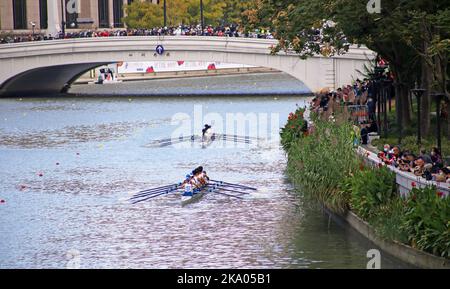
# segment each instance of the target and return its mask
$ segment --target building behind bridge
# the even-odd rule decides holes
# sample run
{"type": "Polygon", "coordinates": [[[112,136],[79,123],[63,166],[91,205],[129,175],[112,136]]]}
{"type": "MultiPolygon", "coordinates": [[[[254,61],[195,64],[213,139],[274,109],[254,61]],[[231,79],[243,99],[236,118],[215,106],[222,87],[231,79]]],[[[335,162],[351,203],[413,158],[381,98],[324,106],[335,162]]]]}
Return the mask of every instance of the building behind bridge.
{"type": "MultiPolygon", "coordinates": [[[[62,30],[62,22],[65,21],[65,27],[66,31],[81,29],[94,29],[123,28],[124,26],[122,19],[125,15],[124,6],[135,0],[0,0],[0,30],[3,32],[18,33],[30,33],[55,34],[62,30]],[[65,9],[65,12],[62,19],[61,15],[65,9]],[[60,7],[64,5],[63,9],[60,7]]],[[[157,4],[160,0],[140,0],[143,1],[150,1],[157,4]]]]}

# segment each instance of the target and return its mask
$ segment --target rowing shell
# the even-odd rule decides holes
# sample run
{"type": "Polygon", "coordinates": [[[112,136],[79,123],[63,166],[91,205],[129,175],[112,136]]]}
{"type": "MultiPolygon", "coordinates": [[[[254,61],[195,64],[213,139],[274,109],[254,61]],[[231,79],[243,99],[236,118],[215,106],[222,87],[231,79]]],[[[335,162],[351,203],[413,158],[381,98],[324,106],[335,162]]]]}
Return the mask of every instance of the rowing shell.
{"type": "Polygon", "coordinates": [[[206,188],[201,191],[194,194],[192,195],[194,196],[182,196],[181,202],[182,206],[185,206],[196,202],[202,199],[203,197],[206,193],[206,188]]]}
{"type": "Polygon", "coordinates": [[[186,205],[194,203],[202,199],[204,195],[208,192],[212,192],[212,189],[208,188],[208,186],[206,185],[199,191],[195,193],[191,196],[182,196],[181,201],[182,206],[186,206],[186,205]]]}
{"type": "MultiPolygon", "coordinates": [[[[211,180],[211,182],[192,195],[193,196],[183,195],[181,198],[181,202],[182,206],[188,205],[201,199],[205,194],[209,193],[213,193],[235,198],[242,199],[242,195],[246,195],[250,194],[248,190],[256,191],[257,189],[242,185],[229,183],[221,181],[211,180]]],[[[129,199],[133,203],[131,204],[136,204],[145,201],[161,196],[182,191],[183,189],[183,183],[178,183],[180,184],[175,184],[156,188],[139,192],[129,199]]]]}

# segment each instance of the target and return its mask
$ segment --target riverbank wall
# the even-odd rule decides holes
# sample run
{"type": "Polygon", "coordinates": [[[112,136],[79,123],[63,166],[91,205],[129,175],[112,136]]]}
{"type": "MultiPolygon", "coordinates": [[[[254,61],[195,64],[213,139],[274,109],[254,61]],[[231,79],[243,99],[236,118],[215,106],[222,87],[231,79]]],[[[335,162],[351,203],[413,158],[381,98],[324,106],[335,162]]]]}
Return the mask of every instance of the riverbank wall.
{"type": "Polygon", "coordinates": [[[450,269],[450,260],[445,258],[436,256],[413,248],[409,246],[396,241],[381,238],[370,225],[351,211],[340,214],[333,212],[328,208],[324,207],[326,213],[335,218],[337,218],[348,225],[379,248],[384,252],[406,263],[419,268],[430,269],[450,269]]]}

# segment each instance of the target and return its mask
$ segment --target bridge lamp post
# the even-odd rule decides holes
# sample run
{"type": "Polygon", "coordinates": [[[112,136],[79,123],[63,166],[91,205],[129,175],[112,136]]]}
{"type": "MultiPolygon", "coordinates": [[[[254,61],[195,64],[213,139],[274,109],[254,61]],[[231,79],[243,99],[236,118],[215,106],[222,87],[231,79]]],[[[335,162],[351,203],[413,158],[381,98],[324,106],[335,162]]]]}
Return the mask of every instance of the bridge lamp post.
{"type": "Polygon", "coordinates": [[[164,27],[167,27],[167,7],[166,0],[164,0],[163,5],[164,9],[163,7],[164,11],[164,27]]]}
{"type": "Polygon", "coordinates": [[[35,33],[35,28],[36,24],[34,22],[30,22],[30,23],[32,27],[32,35],[34,41],[35,33]]]}
{"type": "Polygon", "coordinates": [[[63,35],[63,39],[65,36],[65,15],[64,10],[65,12],[64,5],[64,0],[61,0],[61,28],[62,26],[61,30],[63,35]]]}
{"type": "Polygon", "coordinates": [[[203,36],[204,24],[204,17],[203,10],[204,12],[203,0],[200,0],[200,12],[201,22],[202,34],[203,36]]]}

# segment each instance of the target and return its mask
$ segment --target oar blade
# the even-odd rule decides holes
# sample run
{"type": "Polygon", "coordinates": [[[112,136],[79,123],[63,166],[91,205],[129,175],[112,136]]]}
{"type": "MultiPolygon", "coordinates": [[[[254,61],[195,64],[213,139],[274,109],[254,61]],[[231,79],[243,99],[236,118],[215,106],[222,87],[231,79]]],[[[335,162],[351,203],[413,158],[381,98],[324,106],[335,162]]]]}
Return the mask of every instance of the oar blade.
{"type": "Polygon", "coordinates": [[[239,199],[243,199],[242,197],[229,194],[217,191],[219,190],[217,188],[216,190],[212,190],[209,192],[214,193],[226,196],[235,198],[239,199]]]}
{"type": "Polygon", "coordinates": [[[154,141],[146,145],[145,147],[154,148],[160,148],[170,146],[172,145],[190,141],[193,142],[199,139],[201,137],[194,135],[190,136],[184,136],[176,138],[171,138],[159,140],[154,141]]]}
{"type": "Polygon", "coordinates": [[[243,185],[231,183],[217,180],[210,180],[210,182],[211,182],[222,185],[233,186],[239,188],[244,188],[242,189],[257,191],[257,189],[255,188],[243,185]]]}
{"type": "Polygon", "coordinates": [[[159,187],[149,189],[140,191],[135,194],[136,195],[143,193],[145,193],[158,190],[163,189],[171,188],[176,187],[181,185],[181,183],[177,183],[175,184],[167,185],[159,187]]]}

